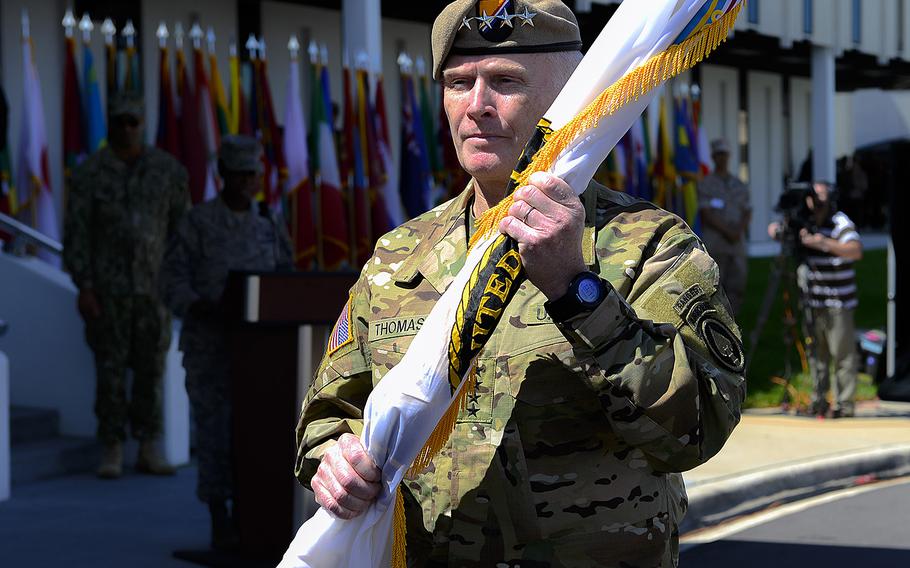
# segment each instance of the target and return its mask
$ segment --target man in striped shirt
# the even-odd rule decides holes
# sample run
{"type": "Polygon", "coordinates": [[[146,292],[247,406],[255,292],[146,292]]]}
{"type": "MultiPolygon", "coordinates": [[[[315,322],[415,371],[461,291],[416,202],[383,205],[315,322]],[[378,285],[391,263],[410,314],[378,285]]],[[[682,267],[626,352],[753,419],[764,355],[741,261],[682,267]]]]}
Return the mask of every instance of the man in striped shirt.
{"type": "MultiPolygon", "coordinates": [[[[837,210],[830,184],[816,181],[813,185],[814,193],[806,198],[816,230],[801,229],[800,240],[805,252],[798,273],[812,339],[811,357],[814,385],[810,411],[819,416],[826,416],[830,407],[827,398],[832,363],[834,368],[834,402],[831,416],[836,418],[853,416],[858,359],[855,343],[854,312],[857,305],[857,291],[853,263],[862,258],[862,243],[854,225],[847,215],[837,210]]],[[[768,233],[774,238],[779,238],[780,223],[771,223],[768,233]]]]}

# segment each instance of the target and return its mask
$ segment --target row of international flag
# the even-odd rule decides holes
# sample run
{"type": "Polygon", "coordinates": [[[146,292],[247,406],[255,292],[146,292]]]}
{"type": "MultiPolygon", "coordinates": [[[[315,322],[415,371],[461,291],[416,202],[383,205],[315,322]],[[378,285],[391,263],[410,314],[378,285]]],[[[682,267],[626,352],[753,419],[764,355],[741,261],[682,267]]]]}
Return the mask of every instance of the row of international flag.
{"type": "Polygon", "coordinates": [[[711,159],[707,133],[702,120],[701,100],[696,89],[681,89],[682,93],[672,94],[668,92],[656,97],[654,103],[626,133],[598,170],[595,179],[607,186],[652,202],[680,216],[699,234],[701,229],[698,213],[697,181],[711,171],[711,159]]]}
{"type": "MultiPolygon", "coordinates": [[[[447,122],[421,62],[400,55],[401,128],[399,169],[394,167],[382,75],[368,73],[362,54],[354,68],[345,60],[340,107],[333,104],[325,46],[308,45],[306,62],[301,62],[299,42],[293,37],[287,46],[291,55],[282,125],[278,124],[272,100],[264,41],[251,36],[245,45],[250,61],[240,61],[235,45],[230,48],[227,90],[220,76],[212,29],[206,35],[197,24],[190,29],[191,66],[184,49],[184,35],[179,23],[174,30],[173,72],[168,30],[163,23],[158,27],[159,51],[156,145],[177,157],[188,170],[192,200],[195,204],[218,194],[217,155],[221,136],[239,133],[257,137],[265,148],[262,199],[285,215],[294,242],[298,267],[305,270],[333,270],[360,267],[369,257],[376,239],[406,219],[421,214],[463,187],[467,180],[458,164],[447,122]],[[300,73],[303,63],[308,71],[309,115],[304,111],[300,73]]],[[[708,172],[710,155],[701,117],[701,100],[687,93],[661,97],[626,134],[598,171],[596,178],[608,186],[651,201],[680,215],[698,232],[696,181],[708,172]]],[[[18,178],[13,178],[6,136],[7,106],[0,89],[0,212],[15,214],[52,238],[59,239],[47,161],[47,147],[40,83],[25,19],[23,23],[23,109],[19,140],[18,178]]],[[[63,144],[66,177],[88,155],[106,144],[106,113],[101,100],[101,84],[91,48],[92,20],[86,15],[77,23],[81,36],[82,70],[79,74],[75,18],[68,12],[64,20],[65,36],[63,144]]],[[[142,92],[134,28],[128,23],[121,32],[124,39],[119,48],[113,40],[113,24],[108,20],[101,26],[105,39],[104,85],[108,101],[116,91],[142,92]]]]}
{"type": "MultiPolygon", "coordinates": [[[[250,60],[241,62],[235,45],[230,47],[228,86],[221,80],[211,27],[206,34],[196,23],[185,36],[180,25],[174,27],[172,51],[167,27],[162,22],[157,31],[159,42],[159,87],[154,144],[176,156],[188,170],[191,198],[195,204],[215,196],[222,185],[217,173],[217,157],[221,136],[240,133],[257,137],[264,146],[262,200],[282,212],[289,225],[300,269],[331,270],[360,267],[370,256],[376,239],[409,217],[423,213],[447,195],[445,188],[464,182],[445,122],[439,120],[439,107],[425,73],[416,73],[408,56],[401,57],[401,140],[399,168],[394,167],[382,75],[367,72],[364,54],[353,67],[344,61],[341,105],[333,105],[325,46],[308,45],[306,63],[300,60],[301,47],[294,37],[288,45],[291,55],[282,125],[278,123],[268,78],[268,64],[264,41],[251,36],[245,45],[250,60]],[[309,76],[309,113],[304,112],[300,73],[304,63],[309,76]],[[189,59],[183,44],[189,38],[189,59]]],[[[20,143],[19,178],[13,183],[3,120],[0,150],[0,211],[16,214],[52,238],[59,239],[47,165],[47,147],[40,91],[30,38],[23,27],[24,113],[21,127],[34,140],[35,157],[20,143]]],[[[102,104],[100,74],[91,49],[92,21],[86,13],[78,22],[69,11],[65,17],[64,104],[62,135],[65,179],[84,158],[105,145],[107,113],[102,104]]],[[[115,42],[113,24],[107,19],[101,27],[105,40],[104,87],[108,102],[117,91],[143,93],[134,30],[129,22],[120,33],[128,41],[115,42]]]]}

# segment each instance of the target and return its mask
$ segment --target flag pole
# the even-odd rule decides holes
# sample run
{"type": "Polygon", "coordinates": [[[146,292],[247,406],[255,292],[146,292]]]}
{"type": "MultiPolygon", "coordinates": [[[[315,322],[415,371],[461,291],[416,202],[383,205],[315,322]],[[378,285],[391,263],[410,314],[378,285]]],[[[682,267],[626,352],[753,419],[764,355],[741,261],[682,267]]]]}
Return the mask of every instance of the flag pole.
{"type": "MultiPolygon", "coordinates": [[[[366,208],[365,214],[367,243],[372,243],[373,236],[372,215],[373,200],[372,196],[374,189],[370,180],[375,178],[375,172],[371,171],[370,157],[369,130],[368,123],[372,118],[370,111],[370,104],[368,92],[370,78],[369,65],[370,59],[368,54],[364,51],[360,51],[357,56],[356,66],[358,73],[362,73],[362,77],[357,83],[359,88],[359,81],[363,80],[363,89],[357,89],[358,94],[362,93],[364,98],[363,103],[363,123],[359,130],[361,139],[357,142],[361,144],[362,157],[366,195],[364,201],[366,208]],[[365,145],[362,141],[367,141],[365,145]]],[[[360,104],[357,109],[360,110],[360,104]]]]}
{"type": "MultiPolygon", "coordinates": [[[[320,163],[320,168],[315,168],[313,179],[313,189],[315,197],[315,214],[317,225],[317,270],[324,270],[324,244],[321,190],[322,186],[321,179],[321,169],[325,165],[320,163]]],[[[318,46],[315,41],[310,41],[307,51],[311,64],[315,69],[313,75],[313,79],[316,84],[321,85],[320,70],[320,51],[318,46]]],[[[320,87],[315,96],[322,96],[322,91],[320,87]]],[[[319,125],[311,122],[311,128],[319,128],[319,125]]],[[[320,147],[316,147],[312,150],[318,155],[320,147]]],[[[311,117],[310,120],[315,121],[317,117],[311,117]]],[[[296,40],[296,36],[291,39],[296,40]]]]}
{"type": "MultiPolygon", "coordinates": [[[[319,185],[315,181],[311,186],[311,194],[307,195],[299,187],[291,196],[293,200],[291,205],[292,213],[292,226],[294,233],[294,244],[299,243],[299,236],[302,229],[301,224],[307,221],[299,217],[299,201],[307,198],[315,208],[314,214],[316,225],[316,270],[323,270],[325,265],[323,225],[321,205],[321,198],[319,185]]],[[[301,45],[296,35],[292,34],[289,38],[287,46],[290,54],[291,64],[299,69],[300,62],[299,57],[301,45]]],[[[319,127],[313,122],[315,117],[310,117],[311,123],[311,129],[319,127]]],[[[307,141],[304,136],[304,145],[307,141]]],[[[288,151],[286,146],[283,151],[288,151]]],[[[308,222],[313,222],[312,217],[308,222]]]]}
{"type": "MultiPolygon", "coordinates": [[[[345,182],[345,190],[347,194],[348,208],[348,228],[350,248],[348,257],[352,267],[356,269],[357,265],[357,230],[355,172],[354,158],[353,154],[345,157],[349,166],[345,182]]],[[[351,69],[349,52],[346,47],[343,53],[343,71],[348,77],[347,85],[343,85],[344,92],[342,96],[347,98],[349,102],[353,102],[350,90],[351,69]]],[[[353,118],[348,116],[347,110],[343,110],[345,127],[344,136],[348,137],[351,133],[346,130],[348,120],[353,118]]],[[[345,150],[358,142],[345,140],[345,150]]]]}

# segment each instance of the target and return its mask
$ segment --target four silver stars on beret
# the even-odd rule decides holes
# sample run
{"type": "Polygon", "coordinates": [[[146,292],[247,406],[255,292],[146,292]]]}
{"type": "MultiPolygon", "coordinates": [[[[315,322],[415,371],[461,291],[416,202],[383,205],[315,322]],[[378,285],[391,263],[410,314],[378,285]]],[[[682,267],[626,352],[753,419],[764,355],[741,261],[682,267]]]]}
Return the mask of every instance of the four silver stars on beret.
{"type": "Polygon", "coordinates": [[[471,20],[479,21],[479,30],[492,29],[493,23],[497,20],[502,21],[502,26],[514,27],[512,20],[519,17],[522,26],[527,25],[534,27],[533,18],[539,14],[530,11],[526,5],[523,13],[515,14],[510,14],[505,11],[497,15],[488,15],[484,10],[481,16],[471,17],[463,17],[459,30],[463,28],[471,29],[471,20]]]}

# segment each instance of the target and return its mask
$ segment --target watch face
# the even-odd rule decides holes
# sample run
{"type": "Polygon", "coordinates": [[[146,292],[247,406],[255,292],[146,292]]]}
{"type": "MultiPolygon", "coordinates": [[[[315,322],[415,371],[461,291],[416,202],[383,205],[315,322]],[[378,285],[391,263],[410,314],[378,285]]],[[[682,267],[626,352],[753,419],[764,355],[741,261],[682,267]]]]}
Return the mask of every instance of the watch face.
{"type": "Polygon", "coordinates": [[[596,303],[600,298],[600,288],[599,281],[593,277],[588,277],[580,280],[578,284],[577,295],[580,301],[587,304],[596,303]]]}

